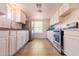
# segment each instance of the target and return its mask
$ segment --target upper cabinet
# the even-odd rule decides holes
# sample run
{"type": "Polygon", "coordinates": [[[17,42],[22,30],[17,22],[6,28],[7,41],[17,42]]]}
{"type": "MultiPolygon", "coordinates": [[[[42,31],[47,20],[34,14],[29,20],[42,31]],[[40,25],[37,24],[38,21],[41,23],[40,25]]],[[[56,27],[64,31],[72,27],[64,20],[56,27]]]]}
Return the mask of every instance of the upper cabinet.
{"type": "Polygon", "coordinates": [[[58,10],[53,16],[51,20],[50,18],[50,25],[51,25],[55,24],[59,22],[59,15],[58,10]]]}
{"type": "Polygon", "coordinates": [[[14,4],[12,7],[12,20],[18,23],[20,23],[25,24],[26,18],[26,13],[25,15],[24,11],[22,11],[21,7],[17,5],[14,4]]]}
{"type": "Polygon", "coordinates": [[[53,19],[53,24],[55,24],[59,22],[59,15],[58,11],[54,14],[54,19],[53,17],[54,21],[53,19]]]}
{"type": "Polygon", "coordinates": [[[25,24],[26,21],[28,19],[26,18],[26,14],[21,10],[21,7],[18,4],[13,4],[13,3],[0,3],[0,27],[2,27],[2,28],[11,28],[11,27],[14,28],[15,27],[21,26],[19,24],[25,24]],[[17,25],[16,24],[15,25],[13,25],[13,22],[17,23],[17,25]],[[13,26],[15,26],[13,27],[13,26]]]}
{"type": "Polygon", "coordinates": [[[9,5],[5,3],[0,3],[0,27],[5,28],[10,28],[11,18],[10,20],[11,16],[11,10],[9,5]],[[8,18],[9,18],[9,19],[8,20],[8,18]]]}
{"type": "Polygon", "coordinates": [[[26,16],[26,15],[22,10],[21,13],[21,19],[22,23],[24,23],[25,24],[27,19],[26,16]]]}
{"type": "Polygon", "coordinates": [[[71,3],[69,4],[67,3],[64,4],[60,7],[58,11],[59,11],[59,16],[64,16],[68,14],[74,10],[78,9],[79,8],[79,4],[75,3],[77,4],[73,3],[75,4],[71,3]]]}
{"type": "Polygon", "coordinates": [[[17,23],[21,23],[25,24],[26,20],[27,20],[26,15],[20,8],[19,10],[17,9],[18,12],[16,14],[16,21],[17,23]]]}
{"type": "Polygon", "coordinates": [[[6,14],[6,3],[0,3],[0,15],[6,14]]]}

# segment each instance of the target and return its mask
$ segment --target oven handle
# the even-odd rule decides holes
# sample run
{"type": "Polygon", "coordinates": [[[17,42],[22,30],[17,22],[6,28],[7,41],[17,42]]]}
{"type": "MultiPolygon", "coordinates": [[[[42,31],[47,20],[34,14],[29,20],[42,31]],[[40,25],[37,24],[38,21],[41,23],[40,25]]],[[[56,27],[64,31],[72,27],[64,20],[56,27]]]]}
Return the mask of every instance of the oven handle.
{"type": "Polygon", "coordinates": [[[60,32],[58,31],[53,31],[56,32],[60,32]]]}

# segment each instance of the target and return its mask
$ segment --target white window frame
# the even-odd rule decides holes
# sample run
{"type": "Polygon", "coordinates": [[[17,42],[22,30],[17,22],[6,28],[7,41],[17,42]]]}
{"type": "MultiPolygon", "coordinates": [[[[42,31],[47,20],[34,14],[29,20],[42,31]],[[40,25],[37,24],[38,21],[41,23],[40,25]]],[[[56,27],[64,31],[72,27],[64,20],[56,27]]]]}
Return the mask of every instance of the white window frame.
{"type": "MultiPolygon", "coordinates": [[[[32,33],[43,33],[43,21],[37,21],[35,20],[31,22],[32,29],[32,33]],[[33,24],[34,22],[41,22],[41,27],[39,29],[39,26],[35,28],[35,24],[33,24]],[[36,29],[37,28],[41,31],[36,31],[36,29]]],[[[38,23],[38,24],[39,24],[40,23],[38,23]]]]}

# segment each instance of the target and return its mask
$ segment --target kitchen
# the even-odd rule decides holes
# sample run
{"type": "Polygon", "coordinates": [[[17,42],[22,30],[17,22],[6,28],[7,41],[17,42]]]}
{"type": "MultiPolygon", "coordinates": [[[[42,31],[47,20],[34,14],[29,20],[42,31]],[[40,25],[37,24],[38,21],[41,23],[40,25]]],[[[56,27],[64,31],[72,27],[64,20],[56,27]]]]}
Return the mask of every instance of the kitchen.
{"type": "Polygon", "coordinates": [[[79,34],[78,21],[79,23],[79,3],[0,3],[0,56],[79,56],[79,48],[78,46],[79,42],[78,38],[79,34]]]}

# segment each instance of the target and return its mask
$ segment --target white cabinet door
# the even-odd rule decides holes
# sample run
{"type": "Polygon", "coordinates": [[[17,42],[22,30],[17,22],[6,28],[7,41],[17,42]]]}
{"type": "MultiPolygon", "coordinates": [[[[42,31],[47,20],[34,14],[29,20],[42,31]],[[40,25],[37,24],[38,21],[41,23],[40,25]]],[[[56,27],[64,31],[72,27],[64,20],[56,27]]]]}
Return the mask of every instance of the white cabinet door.
{"type": "Polygon", "coordinates": [[[26,16],[24,12],[19,8],[17,8],[16,12],[17,10],[16,15],[16,22],[25,24],[26,18],[26,16]]]}
{"type": "Polygon", "coordinates": [[[16,47],[17,49],[16,44],[16,37],[14,36],[10,36],[10,49],[9,47],[10,51],[10,53],[9,51],[10,55],[14,55],[12,54],[16,53],[16,47]]]}
{"type": "Polygon", "coordinates": [[[21,30],[17,31],[17,49],[18,51],[21,47],[22,49],[22,47],[26,42],[27,44],[27,42],[29,39],[29,35],[28,31],[24,30],[21,30]]]}
{"type": "Polygon", "coordinates": [[[0,3],[0,12],[1,14],[5,14],[6,12],[6,3],[0,3]]]}
{"type": "Polygon", "coordinates": [[[78,39],[68,38],[65,37],[64,40],[64,53],[69,56],[79,56],[79,45],[78,47],[79,43],[79,36],[78,39]]]}
{"type": "Polygon", "coordinates": [[[8,45],[9,35],[9,31],[1,30],[0,33],[0,56],[7,56],[8,54],[8,45]]]}
{"type": "Polygon", "coordinates": [[[50,36],[50,31],[47,31],[47,36],[49,41],[50,41],[51,35],[50,36]]]}
{"type": "Polygon", "coordinates": [[[69,30],[64,30],[64,52],[66,55],[73,56],[79,56],[79,50],[78,52],[79,48],[79,45],[78,47],[79,43],[79,30],[73,29],[69,30]]]}
{"type": "Polygon", "coordinates": [[[22,47],[23,43],[22,38],[23,40],[22,36],[22,32],[21,31],[17,31],[17,50],[18,50],[22,47]]]}
{"type": "Polygon", "coordinates": [[[22,32],[22,39],[23,45],[28,42],[29,38],[29,35],[28,31],[24,30],[20,32],[22,32]]]}
{"type": "Polygon", "coordinates": [[[54,37],[54,32],[52,31],[47,31],[47,35],[50,42],[53,43],[54,37]]]}
{"type": "Polygon", "coordinates": [[[8,4],[6,4],[6,17],[4,23],[4,24],[6,28],[10,28],[11,24],[12,16],[12,10],[10,5],[8,4]]]}
{"type": "Polygon", "coordinates": [[[4,3],[0,3],[0,15],[1,13],[0,18],[0,27],[6,28],[10,28],[10,25],[11,19],[8,19],[8,13],[10,18],[11,18],[10,15],[11,14],[7,11],[10,10],[6,7],[9,7],[7,5],[9,4],[4,3]],[[2,14],[3,12],[3,16],[2,14]]]}
{"type": "Polygon", "coordinates": [[[26,31],[21,31],[22,33],[22,38],[23,46],[26,42],[26,31]]]}
{"type": "Polygon", "coordinates": [[[6,16],[5,15],[1,15],[0,18],[0,27],[4,27],[4,21],[6,18],[6,16]]]}
{"type": "Polygon", "coordinates": [[[26,16],[24,12],[21,11],[21,22],[25,24],[26,20],[26,16]]]}
{"type": "Polygon", "coordinates": [[[17,49],[16,51],[17,46],[15,45],[17,45],[16,36],[16,31],[11,31],[10,34],[10,44],[9,42],[10,46],[9,51],[9,55],[14,55],[12,54],[16,53],[17,49]]]}
{"type": "Polygon", "coordinates": [[[24,38],[25,42],[23,43],[27,43],[29,39],[29,31],[25,30],[24,33],[24,38]]]}
{"type": "Polygon", "coordinates": [[[59,12],[59,16],[63,16],[67,14],[68,14],[68,13],[70,9],[70,8],[69,4],[65,3],[60,7],[59,12]]]}
{"type": "Polygon", "coordinates": [[[49,40],[49,31],[47,31],[47,37],[49,40]]]}
{"type": "Polygon", "coordinates": [[[8,56],[8,39],[4,38],[0,38],[0,56],[8,56]]]}
{"type": "Polygon", "coordinates": [[[29,31],[26,31],[26,42],[30,41],[29,40],[29,31]]]}

